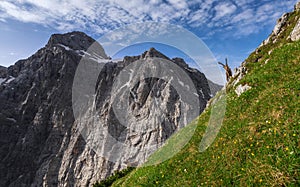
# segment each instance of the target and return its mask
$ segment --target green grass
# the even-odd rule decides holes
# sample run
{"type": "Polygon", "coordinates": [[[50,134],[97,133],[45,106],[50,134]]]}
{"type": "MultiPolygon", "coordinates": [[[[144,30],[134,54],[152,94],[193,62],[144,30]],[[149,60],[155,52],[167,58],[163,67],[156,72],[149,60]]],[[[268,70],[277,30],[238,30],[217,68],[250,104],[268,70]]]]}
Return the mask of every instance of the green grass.
{"type": "Polygon", "coordinates": [[[102,181],[98,182],[97,181],[94,185],[93,183],[93,187],[107,187],[112,185],[116,180],[121,178],[125,176],[129,173],[134,169],[133,167],[129,167],[120,171],[116,171],[114,174],[102,181]]]}
{"type": "MultiPolygon", "coordinates": [[[[286,39],[294,24],[298,12],[290,15],[289,23],[284,34],[279,38],[277,43],[264,46],[256,53],[251,54],[246,61],[249,72],[238,84],[249,84],[252,88],[238,97],[234,91],[236,86],[228,87],[226,98],[227,105],[223,123],[218,134],[214,132],[214,128],[206,130],[212,113],[215,109],[208,107],[197,120],[183,129],[169,140],[166,145],[151,156],[147,164],[154,164],[164,160],[165,155],[175,150],[178,145],[182,145],[182,138],[185,134],[194,132],[190,141],[176,155],[160,164],[142,167],[133,170],[124,177],[114,180],[113,186],[241,186],[300,186],[300,67],[300,42],[292,42],[286,39]],[[217,136],[212,144],[203,152],[199,151],[201,141],[206,131],[217,136]],[[268,53],[272,48],[273,52],[269,55],[268,53]]],[[[218,94],[213,100],[217,100],[223,94],[218,94]]],[[[205,145],[209,145],[211,140],[207,141],[205,145]]],[[[220,117],[216,114],[216,121],[220,117]]],[[[222,107],[216,104],[215,108],[222,107]]]]}
{"type": "MultiPolygon", "coordinates": [[[[170,159],[158,165],[137,168],[128,175],[116,181],[112,186],[300,186],[300,180],[300,64],[300,42],[286,43],[276,48],[268,58],[268,64],[263,60],[252,65],[249,72],[240,83],[246,83],[253,87],[238,98],[233,88],[229,89],[227,95],[227,105],[225,117],[220,131],[212,145],[204,152],[199,152],[199,146],[209,120],[211,112],[211,107],[199,117],[198,121],[191,124],[187,128],[193,129],[193,126],[198,125],[190,142],[180,152],[170,159]]],[[[158,151],[150,160],[159,158],[165,150],[170,151],[170,145],[158,151]]]]}

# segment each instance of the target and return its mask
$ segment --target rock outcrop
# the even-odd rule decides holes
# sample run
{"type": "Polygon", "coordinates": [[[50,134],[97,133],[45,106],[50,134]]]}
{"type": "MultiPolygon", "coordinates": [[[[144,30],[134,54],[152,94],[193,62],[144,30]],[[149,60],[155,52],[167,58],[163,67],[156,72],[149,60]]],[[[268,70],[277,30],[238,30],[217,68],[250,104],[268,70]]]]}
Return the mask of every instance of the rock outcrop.
{"type": "Polygon", "coordinates": [[[265,40],[264,40],[260,46],[261,48],[264,45],[271,43],[269,42],[273,43],[277,42],[279,36],[283,33],[284,33],[285,30],[287,26],[287,20],[289,19],[290,13],[286,13],[284,14],[278,19],[276,24],[272,32],[269,37],[265,40]]]}
{"type": "Polygon", "coordinates": [[[291,33],[290,37],[292,41],[298,41],[300,38],[300,19],[299,19],[296,25],[291,33]]]}
{"type": "MultiPolygon", "coordinates": [[[[119,76],[125,72],[124,77],[130,76],[131,68],[140,68],[136,74],[142,76],[141,72],[154,72],[150,67],[154,67],[157,59],[164,59],[170,63],[179,67],[181,71],[188,75],[195,87],[195,93],[178,76],[173,78],[178,84],[173,84],[183,87],[187,95],[193,95],[199,101],[197,105],[199,113],[205,108],[207,102],[211,97],[207,79],[201,72],[191,68],[180,58],[170,59],[153,48],[139,56],[131,57],[125,57],[123,61],[117,62],[110,62],[101,45],[85,34],[80,32],[73,32],[61,35],[52,35],[46,46],[27,59],[18,61],[15,65],[5,68],[0,67],[0,123],[0,186],[89,186],[97,180],[104,179],[115,171],[128,166],[136,166],[143,162],[152,152],[158,148],[175,132],[184,126],[180,121],[187,120],[187,115],[192,109],[192,105],[184,100],[184,96],[170,84],[171,80],[166,80],[154,77],[146,77],[138,79],[128,92],[121,92],[123,86],[128,84],[119,76]],[[85,113],[80,114],[80,118],[74,118],[72,100],[72,88],[77,67],[83,57],[87,58],[91,64],[97,67],[99,63],[105,61],[97,81],[93,97],[85,113]],[[89,144],[90,135],[102,137],[101,151],[89,144]],[[122,114],[127,124],[123,124],[114,108],[119,103],[127,107],[122,114]],[[123,147],[119,147],[109,137],[122,143],[123,147]],[[139,66],[138,60],[141,60],[149,66],[139,66]],[[87,49],[92,45],[96,46],[91,52],[87,49]],[[89,127],[87,131],[82,132],[82,127],[89,127]],[[116,91],[113,84],[117,84],[116,91]]],[[[159,70],[166,69],[169,65],[161,64],[159,70]]],[[[93,70],[85,73],[93,74],[93,70]]]]}
{"type": "Polygon", "coordinates": [[[288,40],[295,41],[299,40],[300,36],[300,20],[299,16],[296,15],[293,21],[289,18],[294,14],[298,14],[296,13],[300,11],[300,2],[299,2],[295,4],[293,12],[283,14],[277,21],[277,22],[272,32],[267,39],[263,41],[259,47],[259,48],[270,43],[277,43],[280,38],[284,38],[288,40]],[[281,35],[286,34],[288,33],[286,32],[285,32],[290,25],[296,23],[294,27],[293,28],[291,33],[290,34],[289,32],[287,37],[281,35]]]}
{"type": "Polygon", "coordinates": [[[299,11],[300,9],[300,2],[297,2],[294,7],[294,11],[299,11]]]}
{"type": "MultiPolygon", "coordinates": [[[[283,14],[277,21],[277,22],[273,30],[267,39],[263,41],[260,45],[253,53],[253,54],[257,56],[254,61],[258,63],[261,59],[260,54],[262,50],[261,49],[266,46],[268,45],[272,45],[280,41],[283,43],[288,42],[292,42],[296,41],[300,39],[300,18],[299,14],[300,8],[300,2],[298,2],[294,7],[294,11],[292,12],[283,14]]],[[[246,66],[249,61],[244,61],[241,65],[241,66],[235,69],[235,72],[232,80],[228,86],[234,86],[236,94],[239,96],[244,92],[252,88],[247,84],[243,85],[238,84],[242,78],[246,75],[248,71],[246,66]]],[[[274,49],[275,48],[271,48],[267,50],[269,56],[270,55],[271,55],[274,49]]],[[[264,64],[268,63],[269,59],[265,59],[264,64]]]]}
{"type": "Polygon", "coordinates": [[[0,66],[0,78],[4,78],[7,77],[7,68],[6,67],[0,66]]]}
{"type": "Polygon", "coordinates": [[[237,86],[235,90],[235,91],[238,96],[238,97],[243,93],[249,90],[250,88],[251,90],[251,86],[247,85],[248,84],[242,85],[241,84],[237,86]]]}

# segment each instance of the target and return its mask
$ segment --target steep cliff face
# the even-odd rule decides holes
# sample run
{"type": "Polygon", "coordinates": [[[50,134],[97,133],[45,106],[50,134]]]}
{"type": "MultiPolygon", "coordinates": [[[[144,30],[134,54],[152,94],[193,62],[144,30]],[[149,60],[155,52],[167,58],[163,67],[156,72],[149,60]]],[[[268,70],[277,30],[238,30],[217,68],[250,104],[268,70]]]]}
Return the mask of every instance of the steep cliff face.
{"type": "MultiPolygon", "coordinates": [[[[25,60],[21,60],[7,69],[7,74],[0,87],[0,120],[1,128],[0,133],[1,149],[0,153],[1,157],[1,178],[0,186],[19,186],[33,184],[35,180],[43,180],[43,177],[52,179],[53,184],[57,183],[59,164],[62,155],[59,149],[63,149],[63,141],[66,134],[70,134],[71,127],[74,121],[72,112],[71,91],[74,74],[78,63],[81,57],[81,51],[69,50],[63,45],[66,41],[76,39],[81,46],[81,50],[86,50],[89,45],[94,41],[88,36],[75,32],[64,35],[59,41],[62,43],[53,42],[58,36],[53,35],[46,46],[29,58],[25,60]],[[45,168],[51,176],[47,175],[39,176],[39,168],[45,168]]],[[[35,184],[41,185],[41,182],[35,184]]]]}
{"type": "MultiPolygon", "coordinates": [[[[176,85],[185,88],[185,84],[181,82],[180,76],[175,77],[177,84],[171,84],[171,80],[154,77],[143,77],[142,72],[152,72],[156,62],[163,59],[176,66],[189,77],[195,87],[194,92],[188,86],[184,90],[198,100],[198,112],[202,112],[211,96],[207,80],[203,74],[196,70],[188,67],[181,58],[169,59],[164,55],[152,48],[139,56],[131,57],[125,57],[123,61],[117,62],[111,62],[100,45],[83,33],[75,32],[60,35],[52,35],[46,46],[27,59],[19,61],[14,65],[7,68],[1,67],[0,74],[0,186],[87,186],[96,181],[111,175],[113,171],[121,169],[127,166],[135,166],[143,163],[149,155],[163,144],[166,139],[183,126],[193,105],[185,101],[183,94],[176,90],[176,85]],[[77,67],[83,57],[88,57],[95,66],[101,62],[106,61],[98,77],[93,98],[85,113],[81,114],[80,118],[74,118],[72,104],[72,88],[77,67]],[[127,80],[135,83],[128,87],[128,92],[119,91],[128,83],[123,78],[130,74],[123,73],[134,70],[140,70],[127,80]],[[102,137],[93,148],[89,142],[91,136],[96,137],[102,137]],[[124,121],[120,120],[120,114],[114,109],[114,105],[121,106],[124,121]],[[86,52],[93,43],[94,47],[92,51],[86,52]],[[147,66],[141,66],[139,61],[146,62],[147,66]],[[113,141],[121,142],[121,148],[113,141]]],[[[161,64],[157,69],[166,69],[169,65],[161,64]]]]}

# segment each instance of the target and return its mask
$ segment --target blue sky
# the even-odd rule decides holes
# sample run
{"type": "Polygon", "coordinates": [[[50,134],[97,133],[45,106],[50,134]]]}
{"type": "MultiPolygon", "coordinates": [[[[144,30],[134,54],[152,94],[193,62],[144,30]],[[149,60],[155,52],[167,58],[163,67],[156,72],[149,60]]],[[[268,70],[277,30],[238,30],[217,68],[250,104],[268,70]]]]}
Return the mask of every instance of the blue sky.
{"type": "MultiPolygon", "coordinates": [[[[148,1],[138,0],[133,1],[121,0],[104,0],[100,1],[88,0],[82,1],[76,0],[0,0],[0,65],[8,66],[20,59],[28,57],[45,45],[51,34],[56,33],[63,33],[75,30],[82,31],[96,39],[110,31],[130,24],[151,21],[178,25],[190,31],[203,40],[219,61],[223,61],[227,57],[232,68],[239,66],[244,59],[270,34],[277,20],[283,13],[292,11],[293,7],[297,0],[226,0],[222,1],[212,0],[192,0],[188,1],[174,0],[152,0],[148,1]]],[[[132,47],[123,53],[138,54],[149,47],[149,43],[132,47]]],[[[176,56],[176,50],[169,48],[164,48],[162,44],[155,47],[170,56],[176,56]]],[[[121,51],[117,56],[123,56],[121,51]]],[[[184,54],[178,53],[179,57],[184,54]]]]}

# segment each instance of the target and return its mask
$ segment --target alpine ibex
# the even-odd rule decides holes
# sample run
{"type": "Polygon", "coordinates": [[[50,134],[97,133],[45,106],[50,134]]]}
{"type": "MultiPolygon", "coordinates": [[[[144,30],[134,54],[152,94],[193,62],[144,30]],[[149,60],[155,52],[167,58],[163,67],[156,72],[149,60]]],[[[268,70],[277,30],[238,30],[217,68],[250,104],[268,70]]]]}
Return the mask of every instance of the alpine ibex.
{"type": "Polygon", "coordinates": [[[228,65],[227,58],[225,58],[225,64],[226,62],[225,66],[223,63],[219,62],[217,63],[221,65],[222,65],[226,72],[226,77],[227,83],[229,81],[232,76],[232,72],[229,66],[228,65]]]}

